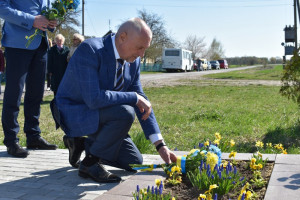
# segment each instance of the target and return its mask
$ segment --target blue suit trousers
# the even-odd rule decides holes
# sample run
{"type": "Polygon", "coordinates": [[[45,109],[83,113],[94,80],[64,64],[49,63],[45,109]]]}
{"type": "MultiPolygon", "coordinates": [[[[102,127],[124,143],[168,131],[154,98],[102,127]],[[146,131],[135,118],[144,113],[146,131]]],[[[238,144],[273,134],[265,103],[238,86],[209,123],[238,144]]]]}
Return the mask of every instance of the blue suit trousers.
{"type": "Polygon", "coordinates": [[[18,141],[17,135],[20,129],[18,121],[19,107],[21,103],[21,99],[25,83],[26,83],[26,90],[24,100],[24,115],[25,119],[24,126],[24,131],[27,137],[27,141],[39,137],[41,131],[39,127],[40,105],[42,101],[44,89],[47,51],[47,44],[44,38],[43,38],[40,45],[37,49],[33,50],[6,47],[6,85],[4,95],[2,115],[2,123],[4,134],[4,144],[8,146],[18,141]]]}
{"type": "Polygon", "coordinates": [[[89,153],[100,158],[103,163],[109,165],[127,170],[129,170],[132,168],[128,164],[142,164],[143,160],[142,156],[140,152],[128,134],[135,117],[135,111],[133,107],[128,105],[116,105],[118,106],[113,106],[102,109],[100,109],[100,121],[99,128],[97,132],[93,134],[88,136],[86,147],[86,153],[89,153]]]}

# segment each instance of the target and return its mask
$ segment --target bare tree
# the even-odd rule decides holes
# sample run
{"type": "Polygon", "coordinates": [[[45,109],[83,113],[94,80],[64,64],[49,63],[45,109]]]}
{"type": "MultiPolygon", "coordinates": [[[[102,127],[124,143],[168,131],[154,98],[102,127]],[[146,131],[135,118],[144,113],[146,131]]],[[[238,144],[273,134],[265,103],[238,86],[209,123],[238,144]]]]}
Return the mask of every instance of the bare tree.
{"type": "Polygon", "coordinates": [[[220,41],[218,41],[215,37],[212,42],[213,43],[211,43],[206,55],[207,59],[212,60],[216,60],[223,59],[225,55],[224,53],[225,51],[224,52],[223,46],[220,41]]]}
{"type": "Polygon", "coordinates": [[[155,61],[162,56],[162,52],[163,48],[172,48],[176,46],[176,41],[171,38],[167,33],[164,22],[162,18],[156,14],[152,13],[148,13],[147,11],[143,9],[144,10],[138,10],[138,16],[145,21],[150,28],[153,34],[151,43],[150,47],[146,50],[144,57],[144,62],[145,64],[147,58],[149,58],[155,61]]]}
{"type": "Polygon", "coordinates": [[[205,52],[206,49],[205,48],[206,44],[204,42],[204,37],[199,37],[195,35],[188,35],[183,45],[183,49],[184,47],[187,51],[188,50],[192,51],[192,59],[195,60],[196,60],[197,57],[202,57],[205,52]]]}

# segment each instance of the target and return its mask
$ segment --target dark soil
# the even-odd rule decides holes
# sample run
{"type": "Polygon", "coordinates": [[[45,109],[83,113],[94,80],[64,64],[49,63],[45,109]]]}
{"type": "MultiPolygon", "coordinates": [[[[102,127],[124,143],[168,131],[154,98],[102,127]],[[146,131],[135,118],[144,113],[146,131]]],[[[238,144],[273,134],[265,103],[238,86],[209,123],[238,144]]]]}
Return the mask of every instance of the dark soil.
{"type": "MultiPolygon", "coordinates": [[[[200,194],[204,194],[205,191],[201,191],[194,187],[192,185],[186,176],[182,176],[182,183],[174,186],[169,184],[165,184],[164,188],[165,188],[163,193],[167,194],[169,193],[173,196],[171,197],[176,197],[176,200],[197,200],[200,194]]],[[[237,161],[237,165],[236,166],[242,177],[244,176],[247,181],[251,184],[250,181],[252,179],[253,173],[247,166],[249,161],[237,161]]],[[[274,166],[274,162],[268,162],[265,166],[261,172],[262,176],[264,179],[268,183],[274,166]]],[[[218,199],[222,200],[226,200],[230,199],[234,200],[238,199],[239,193],[240,195],[241,188],[239,188],[235,190],[230,192],[230,193],[223,196],[218,197],[218,199]]],[[[264,199],[264,198],[267,187],[267,183],[263,188],[256,188],[252,185],[252,190],[256,193],[257,197],[253,199],[262,200],[264,199]]]]}

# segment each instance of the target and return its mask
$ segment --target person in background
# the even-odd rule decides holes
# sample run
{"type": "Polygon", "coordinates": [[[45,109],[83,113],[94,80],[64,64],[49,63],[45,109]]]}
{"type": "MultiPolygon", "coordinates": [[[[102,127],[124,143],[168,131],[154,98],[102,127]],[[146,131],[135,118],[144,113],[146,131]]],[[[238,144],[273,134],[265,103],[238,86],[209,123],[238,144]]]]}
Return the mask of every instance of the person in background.
{"type": "Polygon", "coordinates": [[[67,59],[68,63],[70,59],[79,45],[84,41],[84,36],[80,35],[79,33],[75,33],[73,36],[73,40],[72,38],[73,45],[70,47],[70,51],[68,55],[67,59]]]}
{"type": "Polygon", "coordinates": [[[2,124],[4,135],[4,144],[6,145],[8,154],[17,157],[28,157],[28,151],[20,146],[17,135],[20,129],[18,121],[19,108],[24,87],[26,83],[26,90],[24,98],[24,130],[27,140],[27,149],[35,149],[54,150],[58,147],[53,144],[49,144],[41,135],[41,131],[39,127],[40,107],[43,98],[45,82],[46,63],[48,43],[46,29],[54,29],[57,25],[57,21],[53,20],[49,21],[45,16],[41,15],[42,10],[50,6],[50,2],[46,0],[32,0],[28,1],[20,0],[9,1],[1,1],[0,12],[0,17],[5,20],[2,29],[2,44],[5,48],[6,68],[6,85],[4,95],[2,114],[2,124]],[[25,37],[33,34],[37,29],[41,29],[43,35],[37,35],[30,45],[26,48],[27,39],[25,37]]]}
{"type": "MultiPolygon", "coordinates": [[[[47,70],[45,71],[47,71],[46,75],[47,87],[47,91],[48,91],[52,90],[50,89],[51,83],[51,75],[49,73],[48,67],[47,65],[47,70]]],[[[49,49],[50,48],[53,46],[52,39],[48,38],[49,49]]]]}
{"type": "Polygon", "coordinates": [[[58,34],[57,36],[56,34],[55,41],[56,45],[50,48],[49,52],[48,53],[48,61],[47,63],[49,75],[51,76],[51,89],[54,93],[54,95],[56,95],[58,87],[63,77],[67,67],[68,63],[67,61],[67,57],[69,53],[69,48],[65,46],[64,47],[65,38],[62,34],[58,34]]]}
{"type": "Polygon", "coordinates": [[[0,47],[0,96],[2,92],[1,85],[3,79],[3,75],[5,70],[5,61],[4,54],[1,48],[1,44],[0,47]]]}
{"type": "Polygon", "coordinates": [[[122,179],[114,174],[106,170],[102,164],[106,164],[123,169],[134,172],[129,164],[140,164],[144,161],[140,152],[132,140],[128,133],[136,115],[140,122],[146,138],[150,140],[156,148],[162,159],[167,163],[176,162],[176,156],[165,144],[153,111],[151,104],[144,93],[142,87],[140,80],[140,67],[141,59],[144,55],[145,51],[150,45],[152,38],[152,33],[148,25],[141,18],[133,18],[123,23],[116,34],[112,33],[102,38],[94,38],[86,40],[78,47],[68,65],[67,70],[56,95],[55,99],[51,103],[54,118],[57,124],[61,126],[67,136],[64,139],[69,150],[69,161],[75,161],[80,158],[84,145],[81,143],[84,141],[85,145],[86,154],[84,159],[80,162],[79,167],[78,175],[84,178],[90,178],[97,182],[118,182],[122,179]],[[88,136],[88,139],[83,140],[83,136],[88,136]]]}

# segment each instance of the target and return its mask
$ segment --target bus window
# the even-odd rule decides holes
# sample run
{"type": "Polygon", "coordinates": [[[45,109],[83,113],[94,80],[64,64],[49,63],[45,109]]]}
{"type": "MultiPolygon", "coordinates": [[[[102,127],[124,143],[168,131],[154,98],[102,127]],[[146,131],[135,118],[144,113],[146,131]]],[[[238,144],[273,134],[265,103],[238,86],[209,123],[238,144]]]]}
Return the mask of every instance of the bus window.
{"type": "Polygon", "coordinates": [[[165,56],[179,56],[179,51],[177,50],[166,50],[165,52],[165,56]]]}

